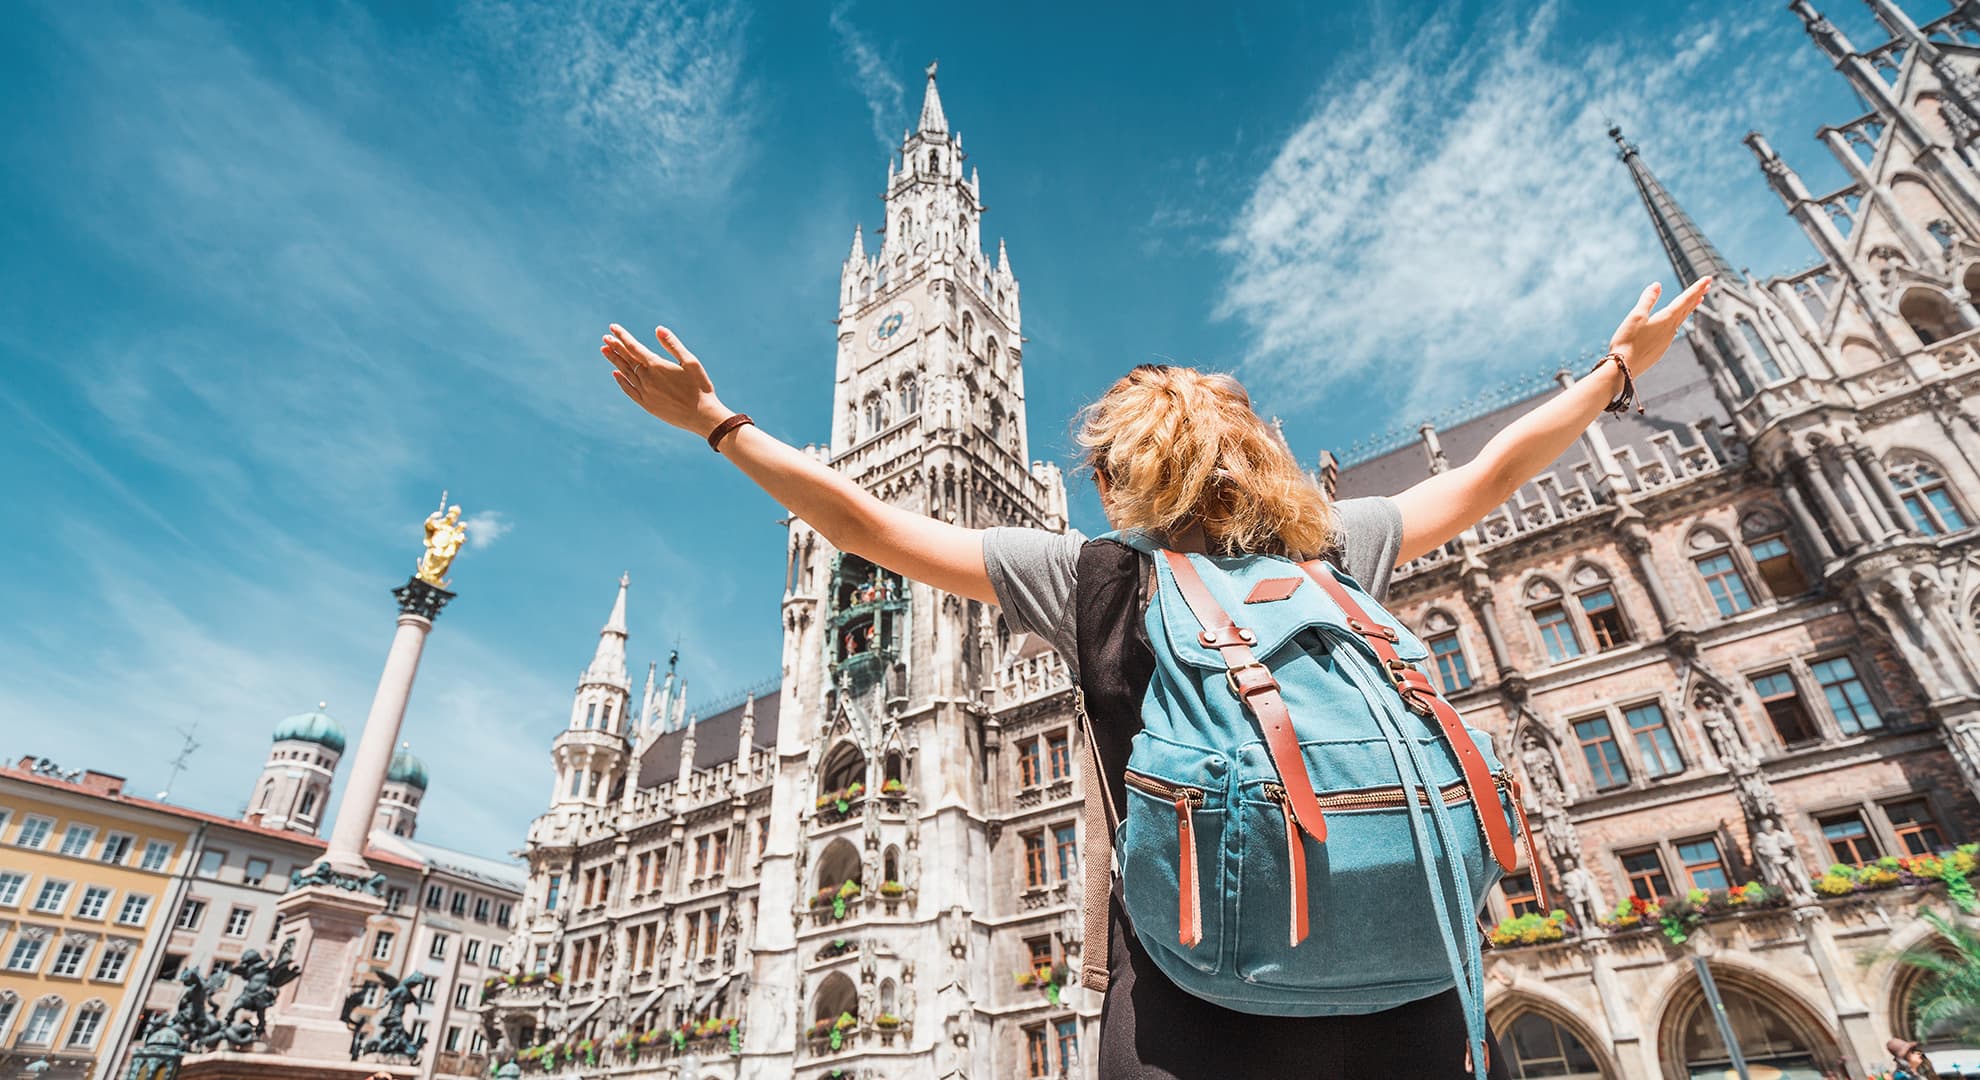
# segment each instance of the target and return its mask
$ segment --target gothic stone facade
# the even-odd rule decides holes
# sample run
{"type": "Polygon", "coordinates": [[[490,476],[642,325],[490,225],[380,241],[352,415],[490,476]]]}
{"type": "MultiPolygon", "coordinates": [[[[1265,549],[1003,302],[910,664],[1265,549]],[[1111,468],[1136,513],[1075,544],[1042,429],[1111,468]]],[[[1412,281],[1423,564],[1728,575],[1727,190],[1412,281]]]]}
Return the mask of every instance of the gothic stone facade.
{"type": "MultiPolygon", "coordinates": [[[[1735,272],[1618,133],[1623,162],[1681,279],[1720,282],[1668,359],[1643,381],[1650,413],[1602,421],[1560,462],[1455,542],[1399,570],[1389,604],[1436,645],[1435,676],[1522,775],[1545,852],[1539,873],[1577,918],[1568,941],[1490,952],[1491,1015],[1520,1074],[1674,1078],[1725,1060],[1689,958],[1706,955],[1749,1061],[1868,1067],[1888,1034],[1908,1031],[1912,980],[1889,957],[1926,936],[1915,912],[1946,900],[1931,888],[1821,897],[1807,883],[1831,863],[1945,847],[1980,833],[1980,419],[1980,318],[1969,297],[1980,276],[1980,35],[1974,1],[1923,27],[1878,4],[1892,42],[1861,53],[1800,0],[1794,10],[1875,111],[1823,134],[1855,181],[1817,199],[1757,134],[1748,143],[1822,258],[1808,271],[1762,282],[1735,272]],[[1758,879],[1787,890],[1788,905],[1705,922],[1680,946],[1654,930],[1601,925],[1618,902],[1758,879]]],[[[1099,1003],[1065,976],[1080,964],[1077,799],[1068,672],[1044,643],[1002,631],[992,610],[880,572],[792,522],[785,573],[783,678],[777,690],[696,722],[672,677],[633,706],[622,592],[556,747],[557,788],[529,838],[531,881],[515,950],[519,981],[494,999],[509,1050],[589,1039],[598,1070],[671,1077],[691,1053],[706,1077],[1090,1075],[1099,1003]],[[614,1037],[686,1026],[637,1055],[610,1048],[614,1037]]],[[[889,166],[885,238],[876,257],[857,233],[843,276],[831,446],[815,451],[883,498],[963,524],[1065,525],[1063,480],[1052,466],[1026,462],[1018,289],[1007,255],[981,256],[979,186],[948,126],[931,76],[919,124],[889,166]]],[[[1475,452],[1526,400],[1341,470],[1323,457],[1321,475],[1339,496],[1392,493],[1475,452]]],[[[1492,899],[1494,921],[1535,906],[1529,874],[1492,899]]]]}

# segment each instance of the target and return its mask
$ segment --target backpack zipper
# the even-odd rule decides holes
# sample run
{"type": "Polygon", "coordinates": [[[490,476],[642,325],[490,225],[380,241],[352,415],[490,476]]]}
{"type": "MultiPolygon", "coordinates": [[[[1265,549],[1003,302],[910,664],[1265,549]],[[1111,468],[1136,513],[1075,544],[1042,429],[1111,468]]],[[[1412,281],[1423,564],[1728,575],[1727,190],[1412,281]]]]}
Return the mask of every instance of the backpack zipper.
{"type": "Polygon", "coordinates": [[[1186,948],[1195,948],[1203,937],[1200,905],[1196,846],[1193,824],[1193,809],[1204,804],[1204,791],[1198,788],[1174,784],[1128,770],[1124,776],[1129,786],[1172,802],[1177,813],[1179,886],[1178,893],[1178,934],[1180,943],[1186,948]]]}

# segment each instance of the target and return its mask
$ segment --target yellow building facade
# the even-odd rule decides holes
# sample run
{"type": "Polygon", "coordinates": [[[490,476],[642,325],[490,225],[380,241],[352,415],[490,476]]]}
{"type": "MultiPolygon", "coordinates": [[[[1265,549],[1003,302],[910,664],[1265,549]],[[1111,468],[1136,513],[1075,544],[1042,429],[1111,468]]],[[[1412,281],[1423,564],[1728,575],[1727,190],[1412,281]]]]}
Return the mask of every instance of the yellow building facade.
{"type": "Polygon", "coordinates": [[[110,1057],[144,998],[142,980],[175,907],[200,824],[122,797],[122,779],[94,772],[61,773],[45,762],[27,759],[17,768],[0,768],[0,1075],[15,1076],[37,1061],[48,1062],[47,1078],[108,1076],[110,1057]]]}

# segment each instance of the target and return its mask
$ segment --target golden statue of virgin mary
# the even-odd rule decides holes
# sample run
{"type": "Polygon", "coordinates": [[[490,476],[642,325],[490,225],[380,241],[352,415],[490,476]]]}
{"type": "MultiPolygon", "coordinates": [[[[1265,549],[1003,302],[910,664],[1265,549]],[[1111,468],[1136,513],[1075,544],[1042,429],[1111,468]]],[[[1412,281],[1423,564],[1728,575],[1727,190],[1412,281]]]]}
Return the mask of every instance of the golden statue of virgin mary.
{"type": "Polygon", "coordinates": [[[466,524],[460,520],[461,509],[458,505],[448,506],[444,491],[439,508],[428,516],[425,522],[424,552],[417,565],[415,574],[416,578],[436,588],[444,588],[448,585],[445,575],[466,538],[466,524]]]}

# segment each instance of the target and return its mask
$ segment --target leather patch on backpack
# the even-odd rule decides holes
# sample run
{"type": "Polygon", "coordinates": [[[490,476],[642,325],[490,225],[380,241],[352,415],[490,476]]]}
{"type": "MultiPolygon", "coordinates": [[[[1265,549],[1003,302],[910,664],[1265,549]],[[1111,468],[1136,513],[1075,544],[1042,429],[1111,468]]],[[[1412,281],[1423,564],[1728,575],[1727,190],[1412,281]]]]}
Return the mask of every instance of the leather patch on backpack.
{"type": "Polygon", "coordinates": [[[1247,604],[1267,603],[1285,600],[1292,596],[1304,581],[1304,577],[1267,578],[1258,582],[1243,602],[1247,604]]]}

